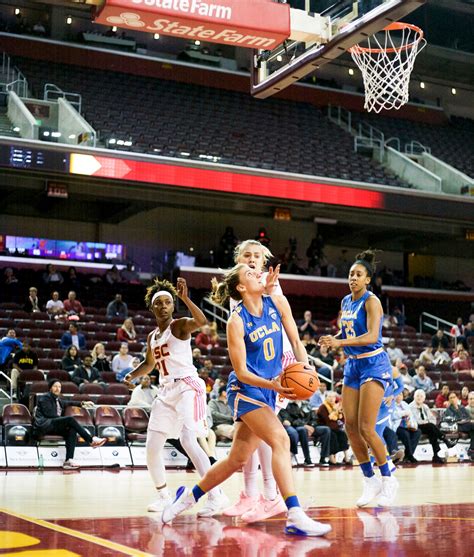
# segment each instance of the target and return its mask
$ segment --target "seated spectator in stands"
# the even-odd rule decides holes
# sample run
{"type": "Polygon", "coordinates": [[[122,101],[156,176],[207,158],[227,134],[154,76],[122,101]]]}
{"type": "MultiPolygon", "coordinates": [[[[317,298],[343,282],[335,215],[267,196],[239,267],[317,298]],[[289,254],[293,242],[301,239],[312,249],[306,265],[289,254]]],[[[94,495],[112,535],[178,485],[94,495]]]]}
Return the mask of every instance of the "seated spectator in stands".
{"type": "Polygon", "coordinates": [[[14,272],[12,268],[8,267],[4,269],[4,285],[8,287],[13,286],[18,284],[18,280],[14,274],[14,272]]]}
{"type": "Polygon", "coordinates": [[[306,350],[308,354],[314,356],[317,352],[318,354],[318,346],[316,341],[308,330],[307,332],[304,332],[301,339],[302,343],[306,350]]]}
{"type": "Polygon", "coordinates": [[[451,359],[448,353],[443,346],[440,345],[434,355],[434,365],[448,365],[451,363],[451,359]]]}
{"type": "Polygon", "coordinates": [[[104,372],[111,372],[111,366],[109,358],[106,354],[105,347],[103,343],[96,343],[91,352],[92,360],[92,364],[100,373],[104,372]]]}
{"type": "Polygon", "coordinates": [[[69,316],[81,316],[85,315],[85,311],[80,301],[76,297],[76,292],[71,290],[68,294],[68,298],[64,302],[64,307],[66,311],[69,316]]]}
{"type": "Polygon", "coordinates": [[[435,407],[438,408],[446,408],[449,404],[449,399],[448,401],[450,390],[449,386],[447,384],[443,384],[441,387],[441,392],[436,396],[435,403],[435,407]]]}
{"type": "Polygon", "coordinates": [[[403,394],[400,394],[395,397],[395,402],[390,420],[391,422],[390,426],[392,430],[396,432],[398,438],[403,444],[405,448],[405,461],[409,463],[416,463],[418,462],[414,456],[415,451],[422,433],[418,428],[417,420],[413,417],[411,407],[403,400],[403,394]]]}
{"type": "Polygon", "coordinates": [[[344,430],[344,418],[341,403],[337,401],[337,393],[333,391],[328,391],[324,401],[317,411],[317,415],[319,424],[327,426],[331,429],[331,437],[330,464],[336,464],[336,456],[338,452],[343,451],[345,455],[344,462],[348,464],[351,463],[349,452],[348,438],[344,430]]]}
{"type": "Polygon", "coordinates": [[[390,338],[386,351],[389,357],[390,361],[392,365],[395,365],[397,360],[401,360],[403,362],[406,358],[406,356],[400,348],[396,346],[396,342],[394,338],[390,338]]]}
{"type": "Polygon", "coordinates": [[[75,469],[79,467],[73,460],[76,443],[77,433],[81,437],[94,448],[102,446],[106,443],[106,439],[93,436],[84,428],[80,425],[74,417],[64,417],[65,407],[72,406],[92,407],[92,403],[88,401],[81,402],[69,401],[65,401],[60,398],[61,390],[61,383],[55,379],[48,381],[49,393],[38,397],[33,427],[36,435],[45,435],[49,434],[58,435],[64,437],[66,444],[66,459],[63,465],[63,469],[75,469]]]}
{"type": "Polygon", "coordinates": [[[192,350],[193,364],[196,368],[198,372],[203,366],[203,364],[201,360],[202,356],[201,350],[196,347],[192,350]]]}
{"type": "Polygon", "coordinates": [[[133,321],[130,317],[124,320],[124,321],[121,327],[117,331],[117,340],[121,342],[125,342],[127,343],[132,342],[136,342],[137,337],[133,321]]]}
{"type": "Polygon", "coordinates": [[[286,408],[281,409],[278,416],[284,427],[290,439],[290,450],[295,460],[298,453],[298,442],[300,442],[304,457],[304,464],[308,466],[313,466],[310,454],[309,445],[309,438],[314,434],[314,428],[309,423],[310,417],[309,406],[306,411],[302,406],[302,401],[290,401],[286,408]]]}
{"type": "Polygon", "coordinates": [[[138,284],[140,283],[139,274],[136,272],[132,263],[127,263],[126,268],[123,269],[120,273],[122,281],[125,282],[132,284],[138,284]]]}
{"type": "Polygon", "coordinates": [[[0,369],[5,370],[9,367],[9,363],[12,353],[17,349],[22,349],[22,342],[16,338],[16,333],[14,329],[9,329],[4,337],[0,339],[0,369]]]}
{"type": "Polygon", "coordinates": [[[36,287],[29,287],[29,295],[24,305],[24,310],[29,313],[33,313],[41,311],[39,304],[38,291],[36,287]]]}
{"type": "Polygon", "coordinates": [[[341,327],[341,316],[342,312],[340,311],[339,310],[337,317],[330,321],[330,325],[332,330],[331,334],[335,335],[340,331],[341,327]]]}
{"type": "Polygon", "coordinates": [[[46,270],[43,274],[42,279],[44,284],[50,287],[58,288],[65,281],[62,275],[53,264],[46,265],[46,270]]]}
{"type": "Polygon", "coordinates": [[[98,383],[102,382],[102,378],[99,371],[93,366],[92,361],[92,355],[86,355],[83,360],[82,365],[75,369],[72,376],[72,381],[79,386],[85,384],[98,383]]]}
{"type": "Polygon", "coordinates": [[[464,332],[465,328],[462,317],[458,317],[455,325],[451,328],[450,333],[457,340],[458,337],[464,337],[464,332]]]}
{"type": "Polygon", "coordinates": [[[215,381],[209,375],[208,367],[204,366],[198,372],[199,376],[204,382],[206,386],[206,390],[207,398],[209,399],[211,393],[214,386],[215,381]]]}
{"type": "Polygon", "coordinates": [[[393,311],[392,314],[392,319],[393,317],[396,321],[396,325],[401,328],[403,328],[404,327],[406,323],[406,319],[400,307],[396,306],[393,311]]]}
{"type": "Polygon", "coordinates": [[[337,369],[339,363],[335,360],[333,352],[326,346],[319,346],[319,350],[315,351],[312,355],[323,363],[323,365],[328,367],[333,370],[337,369]]]}
{"type": "Polygon", "coordinates": [[[151,384],[151,379],[149,375],[144,375],[146,376],[141,377],[140,383],[133,389],[130,400],[127,406],[137,406],[146,409],[151,409],[152,404],[154,400],[159,393],[159,388],[151,384]]]}
{"type": "Polygon", "coordinates": [[[195,339],[195,346],[199,348],[202,351],[210,351],[214,347],[221,346],[218,338],[212,338],[211,334],[211,330],[209,325],[204,325],[200,330],[195,339]]]}
{"type": "Polygon", "coordinates": [[[29,341],[26,338],[23,343],[23,347],[14,354],[11,375],[13,396],[18,398],[20,393],[18,393],[18,378],[22,370],[38,370],[38,354],[32,349],[29,341]]]}
{"type": "Polygon", "coordinates": [[[217,461],[215,449],[216,445],[216,435],[213,429],[214,423],[213,425],[212,414],[208,405],[206,414],[207,426],[207,433],[206,437],[199,437],[198,441],[200,445],[208,457],[211,465],[217,461]]]}
{"type": "Polygon", "coordinates": [[[416,375],[414,378],[414,386],[416,389],[420,389],[424,390],[427,394],[436,388],[435,387],[431,378],[427,376],[425,367],[423,365],[419,365],[416,369],[416,375]]]}
{"type": "Polygon", "coordinates": [[[307,309],[304,313],[303,320],[298,320],[297,324],[300,333],[300,337],[307,332],[313,337],[315,336],[318,330],[318,327],[316,323],[312,318],[312,312],[307,309]]]}
{"type": "Polygon", "coordinates": [[[79,350],[85,349],[86,345],[86,340],[84,334],[80,333],[77,323],[69,323],[68,331],[63,334],[60,341],[60,348],[66,348],[71,345],[75,345],[79,350]]]}
{"type": "Polygon", "coordinates": [[[112,371],[118,374],[122,374],[126,370],[132,368],[133,356],[129,354],[129,349],[127,343],[122,343],[120,347],[119,352],[113,357],[112,362],[112,371]]]}
{"type": "Polygon", "coordinates": [[[203,368],[207,370],[208,374],[209,377],[214,381],[218,376],[218,372],[214,367],[214,365],[211,359],[207,358],[205,359],[204,360],[204,364],[203,368]]]}
{"type": "Polygon", "coordinates": [[[468,352],[464,348],[462,344],[459,344],[456,353],[456,357],[453,353],[453,359],[451,365],[452,370],[461,374],[466,374],[474,376],[473,369],[472,360],[468,352]]]}
{"type": "Polygon", "coordinates": [[[69,267],[67,272],[66,275],[65,283],[64,283],[66,288],[76,291],[80,289],[81,285],[81,281],[78,275],[75,267],[69,267]]]}
{"type": "Polygon", "coordinates": [[[117,265],[113,265],[105,274],[105,280],[109,285],[113,285],[118,284],[122,282],[122,278],[120,274],[120,272],[116,266],[117,265]]]}
{"type": "Polygon", "coordinates": [[[117,293],[114,299],[107,305],[106,314],[107,318],[120,317],[124,319],[128,318],[128,307],[126,303],[122,299],[122,294],[117,293]]]}
{"type": "Polygon", "coordinates": [[[217,346],[220,346],[220,339],[219,339],[217,323],[215,321],[211,321],[209,324],[211,341],[213,343],[218,342],[217,346]]]}
{"type": "Polygon", "coordinates": [[[455,392],[451,392],[449,395],[449,403],[443,415],[443,420],[449,418],[457,424],[459,433],[460,432],[469,434],[470,440],[469,456],[471,460],[474,460],[474,423],[471,419],[471,414],[460,402],[455,392]]]}
{"type": "Polygon", "coordinates": [[[319,390],[315,391],[309,400],[309,405],[311,409],[318,409],[324,401],[326,397],[327,389],[327,385],[325,381],[320,382],[319,390]]]}
{"type": "Polygon", "coordinates": [[[54,291],[51,298],[46,305],[46,311],[51,319],[58,320],[62,319],[66,317],[66,313],[63,302],[59,298],[59,291],[54,291]]]}
{"type": "Polygon", "coordinates": [[[445,462],[438,456],[440,450],[439,441],[443,441],[448,447],[454,446],[453,442],[447,439],[443,432],[436,426],[436,417],[430,409],[425,403],[426,397],[426,393],[421,389],[417,389],[414,394],[414,398],[413,402],[409,404],[412,414],[415,419],[422,434],[426,434],[432,447],[434,455],[432,461],[434,463],[441,463],[445,462]]]}
{"type": "Polygon", "coordinates": [[[404,385],[410,392],[414,390],[415,389],[414,378],[408,373],[408,369],[406,365],[404,364],[399,360],[395,361],[395,366],[398,370],[402,379],[404,385]]]}
{"type": "Polygon", "coordinates": [[[433,365],[434,364],[434,360],[433,347],[431,346],[427,346],[420,354],[418,360],[419,358],[420,363],[425,366],[433,365]]]}
{"type": "Polygon", "coordinates": [[[460,401],[461,405],[465,407],[468,407],[469,403],[469,389],[465,384],[462,388],[461,392],[460,401]]]}
{"type": "Polygon", "coordinates": [[[222,438],[232,440],[233,438],[235,429],[232,410],[227,403],[226,385],[219,388],[219,396],[217,400],[211,400],[209,403],[209,410],[210,410],[214,426],[213,428],[217,438],[222,438]]]}
{"type": "Polygon", "coordinates": [[[61,369],[68,371],[72,375],[74,371],[82,365],[82,361],[79,355],[78,348],[74,345],[70,345],[65,351],[64,355],[61,362],[61,369]]]}
{"type": "Polygon", "coordinates": [[[214,384],[211,391],[209,395],[210,400],[214,400],[218,399],[219,395],[219,391],[220,387],[228,385],[227,384],[227,377],[220,375],[222,376],[219,376],[215,379],[214,384]]]}
{"type": "Polygon", "coordinates": [[[438,349],[440,345],[446,350],[448,349],[449,345],[449,340],[442,329],[438,329],[436,333],[432,337],[431,341],[431,345],[434,351],[438,350],[438,349]]]}
{"type": "Polygon", "coordinates": [[[467,342],[463,345],[466,347],[466,345],[470,338],[474,337],[474,325],[470,320],[466,325],[464,329],[464,337],[466,341],[467,342]]]}

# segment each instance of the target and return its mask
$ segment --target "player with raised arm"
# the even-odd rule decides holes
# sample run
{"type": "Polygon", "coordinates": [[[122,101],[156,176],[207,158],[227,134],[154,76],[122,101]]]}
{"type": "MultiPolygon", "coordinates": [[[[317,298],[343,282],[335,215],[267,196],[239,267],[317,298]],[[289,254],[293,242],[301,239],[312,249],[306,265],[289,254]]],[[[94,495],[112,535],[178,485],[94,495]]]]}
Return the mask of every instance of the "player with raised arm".
{"type": "MultiPolygon", "coordinates": [[[[255,270],[244,264],[239,264],[226,273],[223,283],[213,282],[213,301],[223,304],[229,296],[242,301],[232,313],[227,326],[227,333],[229,352],[234,370],[230,374],[227,388],[229,405],[233,408],[236,422],[236,429],[229,455],[216,463],[193,489],[182,487],[178,490],[174,502],[163,510],[162,521],[168,523],[181,513],[195,504],[205,493],[219,485],[242,467],[252,455],[262,440],[272,448],[272,464],[273,474],[288,509],[285,533],[309,536],[321,536],[332,530],[329,525],[319,523],[309,518],[302,509],[294,490],[289,448],[289,437],[275,413],[276,394],[280,393],[289,398],[295,398],[292,389],[283,387],[278,379],[280,373],[283,348],[282,329],[285,329],[296,357],[307,364],[307,354],[300,340],[288,301],[282,296],[264,296],[264,287],[255,270]]],[[[268,280],[274,281],[278,275],[278,270],[269,274],[268,280]]]]}
{"type": "Polygon", "coordinates": [[[388,356],[383,347],[382,335],[383,310],[380,300],[367,289],[375,272],[375,251],[367,250],[358,255],[349,272],[349,286],[351,293],[341,300],[341,337],[333,336],[324,336],[319,339],[319,344],[336,350],[342,346],[348,359],[344,371],[342,399],[348,437],[353,451],[364,475],[364,490],[357,502],[357,506],[365,506],[376,498],[379,505],[387,506],[392,503],[397,493],[398,483],[395,477],[391,475],[385,445],[376,431],[377,418],[386,389],[392,382],[392,369],[388,356]],[[374,473],[368,450],[369,446],[382,475],[382,482],[374,473]]]}
{"type": "MultiPolygon", "coordinates": [[[[163,449],[167,438],[178,438],[189,456],[199,474],[203,476],[211,466],[209,460],[196,438],[206,434],[206,391],[204,382],[198,375],[192,361],[191,334],[207,323],[205,315],[189,298],[186,282],[183,278],[178,278],[176,290],[170,282],[156,280],[147,290],[145,302],[156,318],[157,327],[148,335],[146,359],[125,377],[125,382],[130,383],[136,378],[148,374],[156,367],[160,375],[160,392],[153,402],[149,421],[146,445],[147,465],[158,492],[158,499],[147,508],[152,512],[161,512],[171,499],[166,482],[163,449]],[[173,318],[176,295],[182,300],[191,313],[191,317],[173,318]]],[[[210,491],[206,504],[197,515],[204,517],[209,517],[219,513],[228,505],[228,500],[219,489],[210,491]]]]}

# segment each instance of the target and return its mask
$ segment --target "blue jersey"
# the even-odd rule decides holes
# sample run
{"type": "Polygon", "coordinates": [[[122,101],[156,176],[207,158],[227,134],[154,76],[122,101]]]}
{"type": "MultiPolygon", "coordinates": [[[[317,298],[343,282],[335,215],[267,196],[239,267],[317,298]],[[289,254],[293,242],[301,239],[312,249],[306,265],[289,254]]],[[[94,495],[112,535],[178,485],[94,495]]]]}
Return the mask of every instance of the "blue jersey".
{"type": "Polygon", "coordinates": [[[244,338],[246,349],[246,361],[248,370],[262,378],[268,379],[272,379],[281,373],[281,362],[283,351],[283,341],[281,316],[278,309],[270,296],[263,296],[263,311],[260,317],[251,314],[241,302],[234,311],[239,315],[243,322],[244,330],[244,338]]]}
{"type": "MultiPolygon", "coordinates": [[[[368,298],[374,294],[368,291],[357,301],[352,301],[352,295],[350,294],[343,298],[341,306],[342,313],[341,316],[341,323],[342,339],[358,337],[368,332],[367,323],[367,314],[365,304],[368,298]]],[[[382,327],[383,321],[381,318],[380,322],[378,338],[375,343],[361,346],[344,346],[344,351],[346,355],[357,355],[383,348],[382,337],[382,327]]]]}

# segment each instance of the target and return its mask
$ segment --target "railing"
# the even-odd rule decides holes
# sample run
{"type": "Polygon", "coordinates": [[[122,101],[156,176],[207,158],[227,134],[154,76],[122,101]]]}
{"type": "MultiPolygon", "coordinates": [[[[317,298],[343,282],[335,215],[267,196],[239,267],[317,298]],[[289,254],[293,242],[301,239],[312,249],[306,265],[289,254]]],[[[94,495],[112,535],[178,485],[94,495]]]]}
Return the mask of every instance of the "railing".
{"type": "Polygon", "coordinates": [[[328,118],[342,128],[347,130],[349,133],[353,133],[352,124],[352,113],[346,109],[340,106],[336,106],[328,105],[328,118]]]}
{"type": "Polygon", "coordinates": [[[208,298],[204,298],[201,305],[203,312],[219,325],[220,325],[225,329],[228,320],[230,315],[230,311],[218,304],[214,302],[208,298]]]}
{"type": "Polygon", "coordinates": [[[82,97],[79,93],[66,92],[62,90],[54,84],[50,83],[46,83],[44,86],[43,95],[43,100],[49,101],[53,100],[57,100],[59,98],[63,98],[69,101],[69,103],[75,107],[77,111],[81,114],[82,102],[82,97]]]}
{"type": "Polygon", "coordinates": [[[21,97],[28,97],[28,83],[24,75],[13,65],[9,56],[4,51],[2,54],[2,64],[0,72],[0,84],[5,86],[5,90],[9,92],[13,91],[21,97]]]}
{"type": "Polygon", "coordinates": [[[431,154],[431,148],[423,145],[423,144],[415,140],[413,140],[410,142],[405,144],[405,153],[408,155],[414,156],[419,155],[425,152],[431,154]]]}
{"type": "Polygon", "coordinates": [[[399,138],[394,136],[395,137],[391,137],[385,141],[385,146],[390,146],[391,142],[395,144],[395,147],[392,147],[399,151],[401,150],[401,143],[399,138]]]}
{"type": "Polygon", "coordinates": [[[384,144],[380,139],[376,139],[362,136],[358,135],[359,136],[354,137],[354,152],[358,152],[364,150],[371,149],[376,156],[379,163],[382,163],[384,158],[384,144]]]}
{"type": "Polygon", "coordinates": [[[7,375],[4,372],[0,371],[0,377],[2,377],[6,380],[7,384],[7,387],[9,384],[9,393],[2,388],[0,388],[0,393],[4,395],[8,400],[9,398],[9,402],[12,403],[13,397],[13,387],[11,378],[7,375]]]}
{"type": "Polygon", "coordinates": [[[423,327],[429,329],[436,331],[441,328],[443,329],[446,335],[452,338],[455,338],[455,335],[451,334],[450,330],[455,324],[448,321],[428,313],[424,312],[420,314],[419,323],[419,332],[422,333],[423,331],[423,327]],[[446,327],[442,327],[441,325],[449,326],[449,330],[446,330],[446,327]]]}
{"type": "MultiPolygon", "coordinates": [[[[334,388],[334,371],[332,367],[331,368],[331,374],[330,378],[325,377],[325,376],[318,373],[318,377],[319,379],[324,381],[327,383],[331,390],[334,388]]],[[[316,361],[318,360],[317,358],[308,354],[308,360],[310,363],[312,365],[317,369],[316,361]]]]}

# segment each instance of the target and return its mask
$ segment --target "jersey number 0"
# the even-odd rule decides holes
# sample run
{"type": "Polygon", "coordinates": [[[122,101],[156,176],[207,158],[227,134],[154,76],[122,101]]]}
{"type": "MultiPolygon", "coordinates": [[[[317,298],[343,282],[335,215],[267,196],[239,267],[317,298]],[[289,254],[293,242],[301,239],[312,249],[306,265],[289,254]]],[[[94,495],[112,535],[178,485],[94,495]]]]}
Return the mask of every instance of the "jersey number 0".
{"type": "Polygon", "coordinates": [[[273,341],[274,340],[270,337],[271,338],[266,338],[263,343],[263,347],[264,355],[266,361],[271,361],[275,356],[275,351],[273,341]]]}

